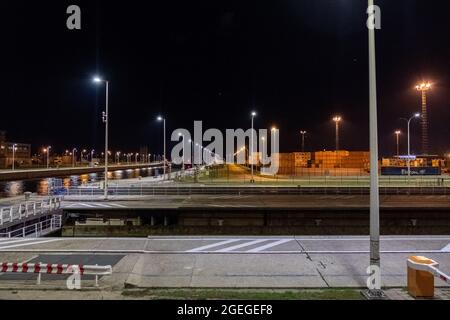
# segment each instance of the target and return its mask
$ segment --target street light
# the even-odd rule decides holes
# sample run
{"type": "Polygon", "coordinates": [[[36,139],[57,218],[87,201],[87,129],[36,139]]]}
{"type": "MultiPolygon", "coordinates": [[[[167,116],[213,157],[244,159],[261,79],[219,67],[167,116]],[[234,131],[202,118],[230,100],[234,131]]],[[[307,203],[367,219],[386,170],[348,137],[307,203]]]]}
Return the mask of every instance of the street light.
{"type": "Polygon", "coordinates": [[[408,119],[405,118],[401,118],[401,119],[406,121],[407,123],[407,132],[408,150],[408,157],[407,161],[408,171],[408,178],[411,174],[410,165],[411,152],[410,151],[410,124],[413,119],[416,119],[421,117],[421,115],[420,113],[416,113],[408,119]]]}
{"type": "Polygon", "coordinates": [[[135,163],[137,166],[138,162],[138,159],[139,153],[136,153],[135,156],[135,163]]]}
{"type": "MultiPolygon", "coordinates": [[[[370,265],[369,270],[376,278],[374,283],[372,282],[373,286],[369,286],[367,293],[368,298],[382,298],[384,295],[381,289],[380,251],[380,230],[379,207],[379,187],[378,164],[378,132],[377,109],[377,89],[376,66],[376,57],[375,26],[367,24],[368,28],[368,37],[369,43],[368,47],[369,57],[369,122],[370,132],[369,136],[370,146],[370,265]]],[[[374,5],[374,0],[368,0],[368,8],[367,12],[369,16],[375,18],[374,12],[376,9],[374,5]]]]}
{"type": "Polygon", "coordinates": [[[12,149],[12,170],[15,170],[15,153],[17,146],[17,144],[13,144],[12,149]]]}
{"type": "Polygon", "coordinates": [[[396,132],[395,130],[396,139],[397,155],[398,158],[400,154],[399,147],[399,137],[401,133],[400,129],[399,131],[398,129],[396,132]]]}
{"type": "Polygon", "coordinates": [[[97,76],[93,78],[94,82],[99,84],[104,83],[105,83],[106,93],[106,99],[105,103],[106,107],[105,108],[105,112],[103,112],[103,121],[105,124],[105,169],[104,174],[105,178],[104,195],[104,199],[107,200],[108,198],[108,134],[109,112],[109,81],[101,79],[101,78],[97,76]]]}
{"type": "Polygon", "coordinates": [[[92,149],[90,154],[91,158],[90,157],[91,163],[93,163],[93,158],[95,151],[96,150],[92,149]]]}
{"type": "Polygon", "coordinates": [[[251,178],[250,182],[253,183],[254,183],[254,170],[253,165],[254,149],[254,119],[257,114],[254,110],[252,113],[251,111],[251,145],[249,153],[249,162],[250,160],[250,151],[251,153],[251,158],[252,156],[251,163],[251,178]]]}
{"type": "Polygon", "coordinates": [[[302,131],[304,130],[300,131],[300,133],[302,137],[302,152],[305,152],[305,136],[307,132],[308,131],[302,131]]]}
{"type": "Polygon", "coordinates": [[[177,135],[182,137],[183,150],[182,163],[182,171],[186,170],[185,169],[185,162],[184,157],[185,153],[184,138],[185,138],[183,134],[181,133],[180,133],[177,135]]]}
{"type": "Polygon", "coordinates": [[[77,149],[75,148],[73,148],[72,153],[72,166],[75,167],[76,165],[76,161],[75,161],[77,149]]]}
{"type": "Polygon", "coordinates": [[[163,143],[164,147],[163,152],[163,178],[165,181],[166,177],[166,121],[165,117],[159,116],[157,118],[158,121],[163,122],[163,143]]]}
{"type": "Polygon", "coordinates": [[[47,154],[47,169],[49,169],[49,157],[51,146],[48,146],[45,150],[44,148],[44,152],[48,153],[47,154]]]}
{"type": "Polygon", "coordinates": [[[428,122],[427,99],[427,91],[431,89],[432,85],[428,82],[424,82],[416,86],[416,90],[421,92],[422,96],[422,111],[421,115],[422,133],[422,153],[425,155],[429,153],[429,139],[428,132],[429,126],[428,122]]]}
{"type": "Polygon", "coordinates": [[[332,118],[335,123],[335,128],[336,147],[336,151],[339,151],[339,124],[342,120],[342,117],[340,116],[336,116],[332,118]]]}

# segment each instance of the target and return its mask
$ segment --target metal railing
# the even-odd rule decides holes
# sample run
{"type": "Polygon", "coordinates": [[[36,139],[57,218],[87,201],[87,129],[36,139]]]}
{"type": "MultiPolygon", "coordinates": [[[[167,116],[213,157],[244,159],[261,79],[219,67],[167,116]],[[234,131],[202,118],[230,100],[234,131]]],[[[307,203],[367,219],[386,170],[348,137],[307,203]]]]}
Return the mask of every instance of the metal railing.
{"type": "MultiPolygon", "coordinates": [[[[291,187],[281,186],[277,187],[269,186],[196,186],[184,186],[180,185],[168,186],[149,186],[142,185],[131,187],[121,187],[109,188],[108,195],[115,196],[171,196],[184,195],[214,195],[218,194],[227,195],[323,195],[364,195],[369,194],[369,187],[356,186],[340,187],[334,187],[330,186],[322,187],[313,187],[303,186],[291,187]]],[[[380,195],[450,195],[450,187],[432,187],[380,187],[380,195]]],[[[89,197],[100,196],[103,194],[103,190],[97,187],[88,188],[85,187],[81,188],[66,188],[65,195],[70,196],[89,197]]]]}
{"type": "Polygon", "coordinates": [[[3,226],[4,224],[22,220],[27,218],[31,216],[36,216],[42,214],[49,213],[58,210],[61,206],[61,202],[62,198],[58,196],[59,197],[52,197],[48,199],[40,201],[29,201],[8,207],[0,209],[0,226],[3,226]]]}
{"type": "Polygon", "coordinates": [[[26,226],[4,233],[0,233],[0,238],[24,238],[29,237],[36,238],[41,237],[53,232],[62,228],[62,215],[53,215],[52,217],[43,221],[30,225],[26,226]]]}

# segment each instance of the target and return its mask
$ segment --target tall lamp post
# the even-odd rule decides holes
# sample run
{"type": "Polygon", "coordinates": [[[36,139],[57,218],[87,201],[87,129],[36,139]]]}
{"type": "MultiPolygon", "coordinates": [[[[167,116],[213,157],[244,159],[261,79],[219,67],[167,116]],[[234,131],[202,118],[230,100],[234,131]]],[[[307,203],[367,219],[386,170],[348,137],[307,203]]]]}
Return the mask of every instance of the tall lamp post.
{"type": "Polygon", "coordinates": [[[408,153],[407,165],[408,167],[408,178],[411,174],[411,170],[410,161],[411,157],[410,138],[410,124],[413,119],[416,119],[421,117],[421,115],[420,113],[416,113],[408,119],[404,118],[401,118],[401,119],[406,121],[407,123],[407,135],[408,153]]]}
{"type": "Polygon", "coordinates": [[[397,156],[398,158],[400,154],[399,145],[399,137],[401,133],[400,129],[399,131],[398,129],[396,132],[395,130],[396,140],[396,148],[397,156]]]}
{"type": "MultiPolygon", "coordinates": [[[[368,287],[367,296],[370,298],[382,298],[384,295],[381,289],[380,239],[379,202],[379,187],[378,164],[378,133],[377,110],[376,55],[375,36],[375,21],[368,20],[367,26],[368,30],[369,71],[369,107],[370,139],[370,265],[369,270],[371,274],[375,276],[375,281],[368,287]]],[[[368,9],[369,18],[377,19],[374,14],[376,11],[373,0],[368,0],[368,9]]]]}
{"type": "Polygon", "coordinates": [[[431,89],[431,84],[427,82],[425,84],[425,82],[416,86],[416,90],[421,92],[422,96],[422,111],[421,115],[422,135],[422,153],[425,155],[429,154],[429,137],[428,133],[429,127],[428,121],[427,100],[427,91],[431,89]]]}
{"type": "Polygon", "coordinates": [[[184,135],[181,133],[177,134],[181,137],[182,137],[183,150],[182,163],[182,171],[186,170],[185,169],[185,158],[184,160],[185,152],[185,143],[184,139],[185,139],[184,135]]]}
{"type": "Polygon", "coordinates": [[[108,129],[109,119],[109,81],[101,79],[100,77],[95,77],[93,80],[94,82],[99,84],[101,83],[105,83],[105,87],[106,91],[105,111],[103,114],[103,121],[105,124],[105,166],[104,164],[105,169],[104,174],[105,178],[104,195],[104,199],[107,200],[108,198],[108,155],[109,157],[108,150],[108,133],[109,127],[108,129]]]}
{"type": "Polygon", "coordinates": [[[254,110],[251,114],[251,145],[249,153],[249,162],[250,160],[250,153],[251,155],[251,178],[250,182],[253,183],[254,183],[254,169],[253,165],[254,161],[254,151],[255,153],[254,146],[254,119],[257,114],[254,110]]]}
{"type": "Polygon", "coordinates": [[[47,154],[47,169],[49,169],[49,157],[51,146],[48,146],[46,150],[47,154]]]}
{"type": "Polygon", "coordinates": [[[304,130],[300,131],[301,137],[302,135],[302,141],[301,139],[302,145],[301,143],[302,149],[301,147],[302,152],[305,152],[305,136],[307,132],[308,131],[302,131],[304,130]]]}
{"type": "Polygon", "coordinates": [[[15,170],[15,153],[17,146],[17,144],[13,144],[12,149],[12,170],[15,170]]]}
{"type": "Polygon", "coordinates": [[[73,148],[72,153],[72,166],[75,167],[76,165],[76,161],[75,161],[77,149],[75,148],[73,148]]]}
{"type": "Polygon", "coordinates": [[[336,116],[332,118],[335,123],[335,139],[336,151],[339,151],[339,125],[342,120],[342,117],[340,116],[336,116]]]}
{"type": "Polygon", "coordinates": [[[164,147],[163,152],[163,169],[164,181],[166,178],[166,121],[165,117],[159,116],[158,116],[157,120],[161,122],[163,122],[163,143],[164,147]]]}

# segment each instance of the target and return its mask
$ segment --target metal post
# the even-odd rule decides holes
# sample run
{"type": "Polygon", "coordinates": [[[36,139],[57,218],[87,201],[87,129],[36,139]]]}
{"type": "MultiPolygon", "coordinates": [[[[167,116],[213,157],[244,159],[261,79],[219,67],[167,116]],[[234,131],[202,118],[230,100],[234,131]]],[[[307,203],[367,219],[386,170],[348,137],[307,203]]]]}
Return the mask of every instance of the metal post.
{"type": "Polygon", "coordinates": [[[15,154],[16,144],[13,144],[12,152],[13,150],[12,157],[12,170],[15,170],[15,154]]]}
{"type": "Polygon", "coordinates": [[[409,178],[411,174],[410,165],[410,159],[411,155],[410,150],[410,123],[412,118],[411,117],[408,121],[407,127],[407,131],[408,149],[408,157],[407,161],[408,171],[408,178],[409,178]]]}
{"type": "Polygon", "coordinates": [[[163,176],[164,174],[163,180],[167,179],[166,178],[166,120],[164,117],[163,122],[163,137],[164,141],[163,158],[163,176]]]}
{"type": "MultiPolygon", "coordinates": [[[[370,262],[371,270],[375,269],[375,276],[378,278],[375,282],[375,288],[369,290],[369,296],[382,297],[381,284],[380,255],[380,244],[379,215],[379,193],[378,160],[378,136],[377,113],[377,97],[376,74],[376,61],[375,38],[375,28],[368,28],[369,44],[369,65],[370,113],[370,199],[370,262]]],[[[368,7],[373,8],[374,0],[368,0],[368,7]]]]}
{"type": "Polygon", "coordinates": [[[426,89],[422,90],[422,142],[422,153],[425,155],[429,153],[429,148],[428,127],[428,121],[427,106],[427,102],[426,89]]]}
{"type": "Polygon", "coordinates": [[[108,146],[108,139],[109,111],[109,81],[106,81],[106,101],[105,122],[105,169],[104,173],[105,177],[104,196],[104,199],[107,200],[108,198],[108,146]]]}
{"type": "Polygon", "coordinates": [[[251,162],[251,181],[249,182],[253,183],[254,181],[253,161],[254,147],[254,141],[253,143],[254,137],[254,116],[252,113],[251,126],[251,145],[249,153],[249,162],[250,160],[250,153],[252,157],[251,162]]]}
{"type": "Polygon", "coordinates": [[[336,121],[336,135],[335,133],[336,137],[336,143],[335,141],[336,147],[336,151],[340,150],[339,149],[339,121],[336,121]]]}

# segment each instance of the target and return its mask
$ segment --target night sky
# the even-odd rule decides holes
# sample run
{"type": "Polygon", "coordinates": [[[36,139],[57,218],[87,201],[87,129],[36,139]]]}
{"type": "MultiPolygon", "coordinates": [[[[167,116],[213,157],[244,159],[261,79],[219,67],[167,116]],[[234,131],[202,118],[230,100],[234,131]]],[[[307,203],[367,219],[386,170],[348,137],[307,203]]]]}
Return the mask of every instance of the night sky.
{"type": "MultiPolygon", "coordinates": [[[[308,130],[307,149],[334,149],[334,123],[330,120],[335,113],[343,116],[341,147],[350,150],[368,150],[368,46],[366,22],[366,0],[176,1],[25,1],[1,1],[1,15],[0,129],[7,130],[10,140],[32,143],[34,151],[43,145],[52,145],[57,152],[74,147],[101,150],[104,139],[104,128],[101,119],[104,103],[104,88],[93,84],[90,79],[97,73],[110,80],[110,146],[113,151],[137,152],[140,145],[148,145],[150,153],[162,153],[162,125],[154,120],[162,112],[166,117],[169,132],[179,127],[191,129],[195,120],[204,120],[204,128],[250,128],[250,112],[255,109],[258,113],[255,124],[259,128],[280,127],[281,151],[295,151],[300,149],[300,129],[308,130]],[[82,12],[82,31],[71,31],[66,28],[66,7],[72,4],[80,5],[82,12]]],[[[377,32],[377,49],[380,153],[384,156],[395,152],[395,129],[406,131],[405,124],[398,119],[420,111],[420,95],[413,87],[424,78],[435,84],[429,95],[430,143],[433,152],[450,152],[449,56],[449,0],[377,0],[382,12],[382,29],[377,32]]],[[[412,125],[412,152],[420,151],[420,125],[418,121],[412,125]]],[[[402,139],[402,150],[406,153],[406,134],[402,139]]]]}

